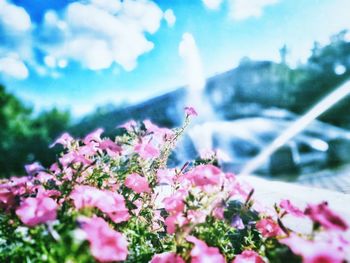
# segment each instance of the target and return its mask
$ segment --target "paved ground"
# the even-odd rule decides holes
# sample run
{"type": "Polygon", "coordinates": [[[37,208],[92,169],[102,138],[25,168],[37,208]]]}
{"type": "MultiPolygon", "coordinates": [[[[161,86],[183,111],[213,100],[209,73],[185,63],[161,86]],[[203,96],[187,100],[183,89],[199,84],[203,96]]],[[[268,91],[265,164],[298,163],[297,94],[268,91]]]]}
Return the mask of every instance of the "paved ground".
{"type": "Polygon", "coordinates": [[[296,179],[296,183],[308,186],[320,188],[327,189],[348,194],[350,194],[350,164],[349,164],[333,169],[328,169],[320,171],[316,173],[306,174],[301,175],[296,179]]]}

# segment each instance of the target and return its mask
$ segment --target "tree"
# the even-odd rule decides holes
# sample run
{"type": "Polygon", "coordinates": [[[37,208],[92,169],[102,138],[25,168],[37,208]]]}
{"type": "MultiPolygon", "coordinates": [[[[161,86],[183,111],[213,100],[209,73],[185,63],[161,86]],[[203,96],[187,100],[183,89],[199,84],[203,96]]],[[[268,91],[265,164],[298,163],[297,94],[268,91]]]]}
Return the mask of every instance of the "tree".
{"type": "MultiPolygon", "coordinates": [[[[337,34],[331,37],[330,43],[322,48],[319,43],[315,43],[312,53],[306,65],[300,67],[296,70],[301,77],[298,81],[296,91],[295,90],[296,103],[292,109],[298,112],[302,113],[333,90],[344,81],[350,78],[350,42],[346,40],[345,36],[348,32],[344,30],[337,34]]],[[[345,114],[347,110],[346,105],[350,104],[350,99],[346,99],[321,118],[336,125],[345,126],[349,125],[349,119],[345,114]]]]}
{"type": "Polygon", "coordinates": [[[48,149],[49,144],[61,133],[68,129],[70,121],[70,112],[62,112],[55,108],[45,112],[41,112],[38,116],[34,117],[32,108],[27,106],[13,95],[7,92],[4,86],[0,85],[0,169],[0,177],[15,175],[20,175],[24,174],[24,165],[32,162],[36,160],[40,161],[43,165],[47,165],[55,160],[55,153],[48,149]]]}

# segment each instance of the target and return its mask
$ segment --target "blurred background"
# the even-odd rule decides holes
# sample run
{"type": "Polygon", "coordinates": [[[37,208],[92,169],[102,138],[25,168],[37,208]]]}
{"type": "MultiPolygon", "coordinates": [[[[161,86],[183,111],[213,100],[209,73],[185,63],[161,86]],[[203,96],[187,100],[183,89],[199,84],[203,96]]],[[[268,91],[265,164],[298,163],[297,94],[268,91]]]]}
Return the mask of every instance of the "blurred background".
{"type": "MultiPolygon", "coordinates": [[[[55,160],[58,149],[48,149],[49,145],[64,131],[79,137],[99,127],[104,127],[106,137],[118,134],[117,126],[131,119],[140,120],[149,119],[159,125],[173,128],[182,125],[184,107],[190,105],[195,107],[199,115],[194,121],[172,156],[170,165],[180,165],[189,159],[201,158],[208,149],[220,150],[222,169],[239,173],[244,165],[265,148],[282,132],[320,100],[350,78],[350,2],[346,0],[174,0],[170,1],[130,0],[86,0],[78,1],[2,0],[0,7],[0,177],[24,174],[24,165],[36,161],[47,167],[55,160]]],[[[290,141],[273,153],[255,172],[261,176],[350,193],[350,114],[350,98],[344,98],[290,141]]]]}

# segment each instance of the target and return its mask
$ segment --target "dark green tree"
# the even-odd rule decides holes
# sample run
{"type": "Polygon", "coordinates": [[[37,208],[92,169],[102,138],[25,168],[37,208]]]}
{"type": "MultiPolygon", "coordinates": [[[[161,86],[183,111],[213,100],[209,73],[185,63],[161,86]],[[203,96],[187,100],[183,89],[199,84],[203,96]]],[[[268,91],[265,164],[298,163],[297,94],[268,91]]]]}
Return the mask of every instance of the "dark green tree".
{"type": "Polygon", "coordinates": [[[59,134],[68,129],[70,121],[70,113],[67,111],[62,112],[55,108],[51,110],[42,112],[38,116],[34,116],[32,108],[26,105],[13,95],[7,92],[4,86],[0,85],[0,177],[6,177],[12,175],[24,175],[24,165],[35,161],[39,161],[44,165],[48,165],[55,160],[55,152],[48,148],[49,145],[59,134]]]}
{"type": "MultiPolygon", "coordinates": [[[[345,30],[331,37],[329,44],[323,47],[318,43],[315,43],[310,57],[306,65],[301,66],[296,70],[299,77],[295,94],[296,102],[292,109],[302,114],[304,112],[346,80],[350,78],[350,43],[346,38],[347,31],[345,30]]],[[[341,126],[348,126],[350,123],[350,119],[347,115],[348,107],[350,99],[346,99],[335,107],[320,119],[341,126]]]]}

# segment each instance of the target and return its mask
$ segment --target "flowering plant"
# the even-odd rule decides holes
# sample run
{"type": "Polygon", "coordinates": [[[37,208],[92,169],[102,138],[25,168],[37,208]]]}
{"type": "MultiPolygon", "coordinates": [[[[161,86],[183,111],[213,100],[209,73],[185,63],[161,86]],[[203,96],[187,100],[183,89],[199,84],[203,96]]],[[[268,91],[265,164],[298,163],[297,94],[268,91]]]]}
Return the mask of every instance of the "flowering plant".
{"type": "Polygon", "coordinates": [[[329,208],[327,203],[309,205],[304,209],[300,209],[287,200],[283,200],[272,209],[264,209],[254,197],[254,189],[233,174],[220,171],[215,153],[206,158],[186,163],[180,168],[167,168],[167,161],[176,142],[190,122],[191,118],[198,115],[193,108],[187,106],[184,126],[173,130],[158,127],[149,121],[138,123],[131,121],[119,127],[125,132],[113,140],[101,137],[103,130],[99,128],[82,139],[74,139],[66,132],[50,146],[62,145],[63,150],[57,161],[48,170],[36,163],[26,166],[28,176],[19,178],[15,177],[0,182],[0,262],[151,262],[155,263],[210,262],[220,263],[225,262],[346,262],[350,256],[350,241],[347,222],[329,208]],[[284,221],[287,216],[307,220],[313,223],[312,231],[303,234],[289,228],[284,221]]]}

